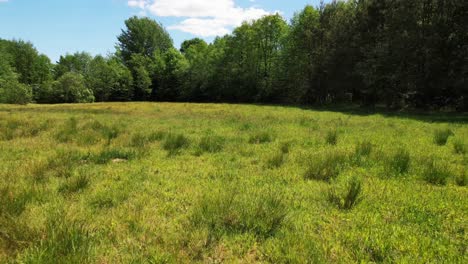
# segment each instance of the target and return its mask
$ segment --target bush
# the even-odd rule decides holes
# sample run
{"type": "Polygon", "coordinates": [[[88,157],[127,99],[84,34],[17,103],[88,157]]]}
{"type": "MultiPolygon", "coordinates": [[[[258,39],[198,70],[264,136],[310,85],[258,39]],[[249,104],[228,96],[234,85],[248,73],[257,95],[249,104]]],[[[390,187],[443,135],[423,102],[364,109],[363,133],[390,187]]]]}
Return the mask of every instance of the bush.
{"type": "Polygon", "coordinates": [[[338,141],[338,134],[337,130],[330,130],[332,131],[328,131],[326,137],[326,143],[330,145],[336,145],[338,141]]]}
{"type": "Polygon", "coordinates": [[[53,84],[53,92],[55,96],[57,103],[89,103],[94,102],[95,99],[93,93],[90,89],[86,88],[85,83],[84,77],[80,74],[72,72],[68,72],[59,78],[53,84]]]}
{"type": "Polygon", "coordinates": [[[457,154],[466,154],[466,148],[467,150],[466,144],[460,139],[458,139],[453,142],[454,152],[457,154]]]}
{"type": "Polygon", "coordinates": [[[336,187],[331,189],[328,194],[328,198],[331,203],[335,205],[340,209],[345,210],[350,210],[355,206],[361,201],[362,183],[360,179],[356,177],[352,177],[346,184],[344,187],[336,187]]]}
{"type": "Polygon", "coordinates": [[[388,165],[390,171],[392,171],[397,174],[403,174],[407,173],[410,167],[410,162],[411,160],[409,152],[406,149],[400,148],[389,158],[388,165]]]}
{"type": "Polygon", "coordinates": [[[425,167],[423,174],[423,179],[427,182],[434,185],[446,185],[448,179],[451,175],[450,171],[446,168],[448,167],[442,165],[438,162],[437,162],[435,158],[431,158],[426,162],[425,167]]]}
{"type": "Polygon", "coordinates": [[[224,138],[217,136],[209,135],[201,138],[198,148],[200,153],[206,152],[211,153],[215,153],[221,151],[223,148],[224,142],[224,138]]]}
{"type": "Polygon", "coordinates": [[[314,179],[312,180],[317,180],[329,182],[333,179],[337,177],[347,162],[346,157],[343,153],[335,152],[328,152],[321,155],[317,155],[309,162],[308,167],[304,175],[304,178],[309,180],[314,179]]]}
{"type": "Polygon", "coordinates": [[[446,145],[447,142],[449,137],[454,135],[454,133],[449,129],[439,129],[434,132],[434,141],[437,145],[441,146],[446,145]]]}
{"type": "Polygon", "coordinates": [[[188,147],[190,144],[190,142],[188,138],[181,134],[169,134],[166,138],[163,144],[163,146],[164,150],[168,151],[169,155],[173,155],[179,153],[181,149],[188,147]]]}
{"type": "Polygon", "coordinates": [[[269,132],[264,131],[262,132],[258,132],[250,136],[249,141],[250,144],[262,144],[270,142],[274,139],[273,138],[269,132]]]}

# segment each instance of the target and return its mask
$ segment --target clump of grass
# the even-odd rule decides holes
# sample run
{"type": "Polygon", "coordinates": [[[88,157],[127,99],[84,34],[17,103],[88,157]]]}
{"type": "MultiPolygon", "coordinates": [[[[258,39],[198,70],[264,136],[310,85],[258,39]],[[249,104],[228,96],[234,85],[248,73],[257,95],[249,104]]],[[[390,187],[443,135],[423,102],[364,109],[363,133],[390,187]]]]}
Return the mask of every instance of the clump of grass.
{"type": "Polygon", "coordinates": [[[448,170],[446,166],[441,165],[435,158],[430,158],[430,159],[426,161],[425,167],[423,173],[423,179],[427,182],[434,185],[446,185],[448,179],[451,175],[450,171],[448,170]]]}
{"type": "Polygon", "coordinates": [[[70,117],[72,118],[68,119],[62,128],[57,134],[56,132],[55,139],[59,142],[64,143],[71,142],[76,135],[78,135],[78,120],[74,117],[70,117]]]}
{"type": "Polygon", "coordinates": [[[303,177],[308,180],[316,180],[329,182],[333,179],[337,177],[346,164],[346,156],[339,152],[334,151],[330,152],[327,152],[321,155],[317,155],[309,161],[308,167],[303,177]]]}
{"type": "Polygon", "coordinates": [[[159,141],[163,140],[167,133],[163,131],[154,131],[156,132],[152,132],[148,137],[148,140],[151,142],[159,141]]]}
{"type": "Polygon", "coordinates": [[[454,152],[457,154],[466,154],[467,147],[465,143],[460,139],[458,139],[453,142],[454,152]]]}
{"type": "Polygon", "coordinates": [[[459,186],[466,186],[468,182],[468,175],[466,171],[467,170],[461,170],[460,173],[457,174],[455,178],[455,183],[459,186]]]}
{"type": "Polygon", "coordinates": [[[278,168],[282,166],[285,161],[285,157],[287,155],[284,153],[280,150],[280,151],[274,153],[267,161],[267,166],[270,168],[278,168]]]}
{"type": "MultiPolygon", "coordinates": [[[[41,168],[36,171],[39,173],[46,174],[50,172],[53,176],[67,178],[71,177],[73,174],[74,168],[86,160],[87,157],[77,150],[65,150],[59,149],[55,156],[49,159],[47,163],[41,168]]],[[[46,175],[36,175],[37,178],[44,178],[46,175]]]]}
{"type": "Polygon", "coordinates": [[[408,172],[410,167],[411,158],[409,153],[406,149],[402,148],[399,148],[393,155],[388,158],[387,165],[389,170],[397,174],[404,174],[408,172]]]}
{"type": "Polygon", "coordinates": [[[0,216],[6,216],[4,215],[15,216],[19,216],[25,209],[27,204],[34,199],[36,193],[32,190],[26,190],[18,192],[8,187],[0,188],[0,216]]]}
{"type": "Polygon", "coordinates": [[[64,193],[73,193],[78,192],[88,187],[90,182],[89,178],[85,175],[79,175],[79,176],[67,179],[67,181],[60,186],[58,190],[59,192],[64,193]]]}
{"type": "Polygon", "coordinates": [[[113,148],[107,149],[107,148],[96,154],[91,157],[92,161],[96,163],[97,164],[105,164],[111,161],[116,160],[129,160],[133,159],[137,156],[135,152],[136,151],[119,148],[113,148]]]}
{"type": "Polygon", "coordinates": [[[220,152],[223,148],[224,144],[224,138],[217,136],[212,135],[208,135],[201,138],[198,147],[198,151],[201,153],[205,152],[212,153],[220,152]]]}
{"type": "Polygon", "coordinates": [[[131,139],[131,146],[137,148],[142,148],[146,147],[149,142],[148,137],[140,133],[137,133],[133,135],[131,139]]]}
{"type": "Polygon", "coordinates": [[[345,210],[350,210],[360,202],[362,198],[362,181],[357,177],[351,177],[344,186],[331,188],[328,194],[328,201],[336,206],[340,209],[345,210]]]}
{"type": "Polygon", "coordinates": [[[19,258],[19,263],[90,263],[91,259],[92,240],[90,235],[83,224],[75,221],[72,222],[64,220],[64,216],[53,214],[47,221],[45,230],[40,240],[36,242],[34,246],[24,252],[19,258]]]}
{"type": "Polygon", "coordinates": [[[262,132],[258,132],[250,136],[249,141],[247,141],[251,144],[262,144],[271,142],[273,139],[272,135],[269,132],[265,131],[260,131],[262,132]]]}
{"type": "Polygon", "coordinates": [[[179,153],[181,149],[188,147],[190,144],[190,142],[188,138],[181,134],[169,134],[165,139],[163,146],[164,150],[168,151],[169,155],[174,155],[179,153]]]}
{"type": "Polygon", "coordinates": [[[331,130],[327,132],[326,137],[325,139],[327,144],[332,145],[336,145],[338,142],[338,134],[337,130],[331,130]]]}
{"type": "Polygon", "coordinates": [[[434,132],[434,141],[436,145],[442,146],[446,145],[449,138],[449,137],[454,135],[453,131],[449,129],[439,129],[434,132]]]}
{"type": "Polygon", "coordinates": [[[283,142],[282,144],[281,142],[280,149],[281,153],[286,154],[288,154],[290,151],[291,144],[287,142],[283,142]]]}
{"type": "Polygon", "coordinates": [[[372,143],[366,140],[361,142],[360,142],[356,145],[355,150],[355,154],[358,156],[363,156],[368,157],[372,152],[373,147],[372,143]]]}
{"type": "Polygon", "coordinates": [[[271,191],[264,190],[256,192],[249,191],[239,192],[237,188],[231,188],[228,189],[224,188],[213,192],[207,193],[201,200],[195,208],[191,216],[191,223],[197,228],[205,228],[209,230],[209,235],[211,239],[218,239],[225,234],[233,234],[252,233],[256,236],[263,239],[271,237],[279,230],[286,220],[289,211],[281,196],[271,191]]]}
{"type": "Polygon", "coordinates": [[[107,127],[109,126],[104,126],[101,128],[101,132],[108,145],[109,145],[111,141],[119,136],[120,132],[120,129],[116,126],[107,127]]]}

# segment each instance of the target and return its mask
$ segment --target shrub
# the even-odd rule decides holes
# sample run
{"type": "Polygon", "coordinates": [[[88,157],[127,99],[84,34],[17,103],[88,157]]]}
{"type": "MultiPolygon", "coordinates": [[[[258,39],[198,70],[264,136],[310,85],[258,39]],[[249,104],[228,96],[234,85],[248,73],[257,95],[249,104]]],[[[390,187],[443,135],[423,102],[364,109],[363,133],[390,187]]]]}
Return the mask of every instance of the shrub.
{"type": "Polygon", "coordinates": [[[346,210],[350,210],[361,201],[362,185],[362,181],[356,177],[352,177],[346,184],[344,187],[336,187],[331,189],[328,194],[328,199],[332,204],[336,205],[339,209],[346,210]]]}
{"type": "Polygon", "coordinates": [[[426,162],[425,167],[423,174],[423,179],[427,182],[434,185],[446,185],[448,179],[451,175],[450,171],[448,170],[446,166],[442,166],[435,158],[431,158],[426,162]]]}
{"type": "Polygon", "coordinates": [[[209,135],[201,138],[198,148],[200,153],[206,152],[211,153],[215,153],[221,151],[223,148],[224,142],[224,138],[217,136],[209,135]]]}
{"type": "Polygon", "coordinates": [[[55,99],[60,103],[89,103],[94,102],[95,99],[92,91],[85,86],[85,82],[84,77],[80,74],[72,72],[68,72],[63,75],[59,78],[53,83],[53,91],[55,99]]]}
{"type": "Polygon", "coordinates": [[[458,139],[453,142],[454,152],[457,154],[466,154],[466,148],[467,150],[466,144],[460,139],[458,139]]]}
{"type": "Polygon", "coordinates": [[[249,141],[250,144],[261,144],[270,142],[274,139],[273,138],[269,132],[264,131],[262,132],[258,132],[250,136],[249,141]]]}
{"type": "Polygon", "coordinates": [[[410,162],[411,160],[409,152],[406,149],[400,148],[390,157],[389,156],[388,164],[389,170],[397,174],[403,174],[407,173],[410,167],[410,162]]]}
{"type": "Polygon", "coordinates": [[[330,145],[336,145],[338,141],[338,134],[337,130],[330,130],[332,131],[328,131],[326,137],[326,143],[330,145]]]}
{"type": "Polygon", "coordinates": [[[164,150],[168,151],[169,155],[173,155],[179,153],[180,150],[189,146],[190,142],[188,138],[181,134],[169,134],[166,138],[163,144],[163,146],[164,150]]]}
{"type": "Polygon", "coordinates": [[[449,129],[439,129],[434,132],[434,141],[437,145],[441,146],[446,145],[447,142],[449,137],[454,135],[454,133],[449,129]]]}
{"type": "Polygon", "coordinates": [[[329,182],[333,179],[337,177],[345,165],[346,163],[346,157],[343,153],[335,152],[328,152],[322,155],[317,155],[309,161],[308,167],[304,175],[304,178],[309,180],[314,179],[312,180],[317,180],[329,182]]]}

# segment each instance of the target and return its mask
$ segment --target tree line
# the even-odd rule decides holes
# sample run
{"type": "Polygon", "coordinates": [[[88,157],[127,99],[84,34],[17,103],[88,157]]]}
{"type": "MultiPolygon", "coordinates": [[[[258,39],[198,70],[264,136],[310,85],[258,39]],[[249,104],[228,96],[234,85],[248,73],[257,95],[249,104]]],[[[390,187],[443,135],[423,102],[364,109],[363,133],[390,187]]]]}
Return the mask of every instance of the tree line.
{"type": "Polygon", "coordinates": [[[407,107],[429,109],[449,108],[464,111],[468,109],[468,0],[351,0],[322,3],[318,7],[307,6],[295,15],[289,23],[278,14],[266,16],[254,21],[245,22],[230,34],[216,39],[210,44],[199,38],[184,41],[179,50],[175,49],[171,38],[162,25],[149,18],[132,17],[125,22],[125,28],[117,38],[116,52],[111,55],[93,57],[85,52],[63,55],[54,65],[46,55],[39,54],[31,43],[15,40],[0,40],[0,103],[60,103],[122,101],[170,101],[205,102],[262,103],[316,105],[339,104],[360,104],[371,108],[378,104],[394,109],[407,107]]]}

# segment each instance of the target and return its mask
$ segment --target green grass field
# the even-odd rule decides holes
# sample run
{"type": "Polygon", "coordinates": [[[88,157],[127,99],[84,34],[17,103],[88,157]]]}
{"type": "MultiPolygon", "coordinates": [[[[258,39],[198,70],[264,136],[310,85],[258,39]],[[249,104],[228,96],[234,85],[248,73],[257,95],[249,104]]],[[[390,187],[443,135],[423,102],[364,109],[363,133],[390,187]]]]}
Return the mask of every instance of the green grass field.
{"type": "Polygon", "coordinates": [[[467,187],[468,145],[468,127],[465,116],[370,115],[308,110],[288,107],[241,105],[143,103],[111,103],[107,104],[41,106],[0,106],[0,263],[237,263],[365,263],[369,262],[400,263],[468,263],[468,191],[467,187]]]}

